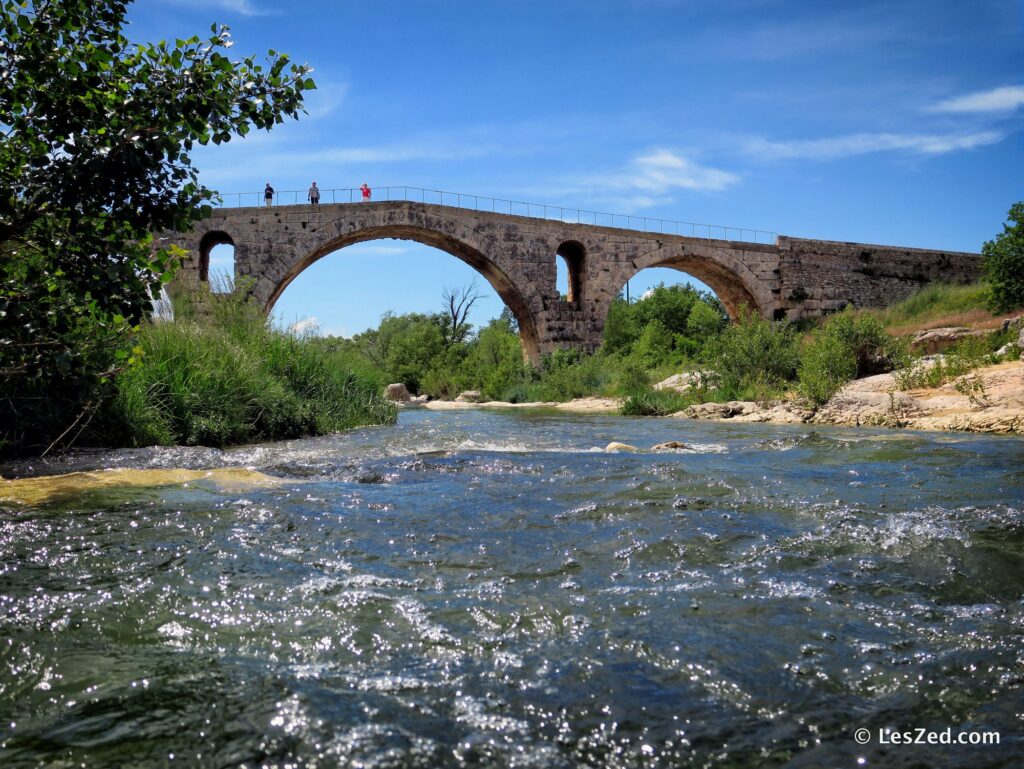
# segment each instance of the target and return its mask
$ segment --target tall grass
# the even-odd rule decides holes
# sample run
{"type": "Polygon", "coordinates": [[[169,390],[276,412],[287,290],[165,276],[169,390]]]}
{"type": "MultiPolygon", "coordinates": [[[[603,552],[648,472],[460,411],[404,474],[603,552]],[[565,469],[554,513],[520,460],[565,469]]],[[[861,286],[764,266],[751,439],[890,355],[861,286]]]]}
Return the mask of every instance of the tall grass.
{"type": "Polygon", "coordinates": [[[985,308],[989,293],[989,287],[984,282],[964,285],[958,284],[932,283],[924,287],[907,298],[884,309],[865,311],[890,330],[903,330],[909,327],[924,327],[933,322],[958,316],[978,314],[991,318],[991,313],[985,308]]]}
{"type": "Polygon", "coordinates": [[[216,297],[194,287],[176,299],[176,321],[148,324],[140,333],[141,361],[116,379],[117,392],[105,408],[93,437],[118,445],[186,444],[216,446],[330,433],[365,424],[394,423],[396,409],[382,398],[379,382],[355,371],[349,355],[331,349],[316,338],[295,336],[273,329],[257,308],[237,294],[216,297]]]}

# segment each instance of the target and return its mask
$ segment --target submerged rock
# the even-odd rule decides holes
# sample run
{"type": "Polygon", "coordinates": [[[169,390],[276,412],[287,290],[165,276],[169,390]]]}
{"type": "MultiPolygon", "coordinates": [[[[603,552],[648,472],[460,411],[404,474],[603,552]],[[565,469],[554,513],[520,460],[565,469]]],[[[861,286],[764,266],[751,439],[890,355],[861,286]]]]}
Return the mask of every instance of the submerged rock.
{"type": "Polygon", "coordinates": [[[274,487],[285,483],[284,479],[241,468],[220,468],[207,470],[118,468],[98,471],[77,472],[53,476],[46,476],[0,481],[0,502],[36,505],[63,499],[76,498],[84,493],[103,489],[126,488],[141,488],[185,485],[196,482],[208,482],[226,491],[244,491],[249,489],[274,487]]]}
{"type": "Polygon", "coordinates": [[[654,445],[651,450],[656,452],[660,451],[681,450],[686,450],[691,448],[687,445],[678,441],[668,441],[654,445]]]}

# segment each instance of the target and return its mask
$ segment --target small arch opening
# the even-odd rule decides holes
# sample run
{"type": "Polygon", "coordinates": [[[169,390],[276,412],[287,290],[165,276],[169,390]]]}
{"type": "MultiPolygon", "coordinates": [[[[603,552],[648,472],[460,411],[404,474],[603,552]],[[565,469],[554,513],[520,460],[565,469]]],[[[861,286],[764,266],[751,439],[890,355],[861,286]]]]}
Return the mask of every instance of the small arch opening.
{"type": "Polygon", "coordinates": [[[556,257],[560,257],[560,260],[556,258],[556,287],[560,295],[565,296],[569,302],[579,303],[582,299],[583,273],[585,254],[585,247],[577,241],[566,241],[561,244],[556,251],[556,257]]]}
{"type": "Polygon", "coordinates": [[[233,239],[227,233],[220,231],[212,231],[205,234],[201,240],[199,248],[199,280],[210,285],[211,290],[216,293],[222,293],[229,292],[233,287],[235,272],[235,245],[233,239]]]}

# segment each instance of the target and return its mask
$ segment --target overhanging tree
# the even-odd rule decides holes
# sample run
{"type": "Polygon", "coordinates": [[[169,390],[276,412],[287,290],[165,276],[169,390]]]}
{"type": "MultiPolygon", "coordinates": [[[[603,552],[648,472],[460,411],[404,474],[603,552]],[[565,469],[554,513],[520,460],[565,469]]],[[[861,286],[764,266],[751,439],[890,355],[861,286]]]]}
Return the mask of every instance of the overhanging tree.
{"type": "Polygon", "coordinates": [[[993,311],[1001,313],[1024,307],[1024,202],[1017,202],[1011,206],[1002,232],[992,240],[985,243],[982,248],[983,261],[990,288],[989,303],[993,311]]]}
{"type": "Polygon", "coordinates": [[[315,87],[306,66],[292,64],[287,56],[271,50],[260,62],[254,57],[232,59],[226,54],[232,43],[227,27],[213,25],[210,37],[154,43],[131,43],[122,35],[129,0],[0,0],[0,452],[45,446],[82,421],[95,406],[103,383],[131,358],[124,344],[176,267],[176,255],[154,243],[150,233],[190,226],[216,194],[200,184],[189,154],[199,145],[220,144],[255,129],[268,129],[301,112],[303,92],[315,87]]]}

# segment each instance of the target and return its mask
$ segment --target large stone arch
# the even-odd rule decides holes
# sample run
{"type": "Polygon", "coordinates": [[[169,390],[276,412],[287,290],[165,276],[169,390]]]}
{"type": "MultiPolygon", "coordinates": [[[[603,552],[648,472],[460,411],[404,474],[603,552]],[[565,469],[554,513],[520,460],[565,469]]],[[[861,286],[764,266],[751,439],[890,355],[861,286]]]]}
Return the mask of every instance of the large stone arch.
{"type": "Polygon", "coordinates": [[[778,302],[769,287],[755,275],[734,249],[698,244],[674,244],[650,252],[630,262],[628,266],[619,272],[613,285],[613,296],[617,296],[627,282],[644,269],[662,267],[677,269],[690,275],[709,286],[720,299],[731,319],[737,320],[743,306],[765,317],[771,317],[778,302]]]}
{"type": "Polygon", "coordinates": [[[440,211],[426,211],[422,208],[383,203],[329,208],[318,210],[295,206],[258,210],[246,220],[239,217],[203,220],[193,230],[186,245],[194,254],[194,267],[200,279],[205,278],[203,267],[213,244],[217,242],[234,242],[236,277],[269,314],[286,287],[310,265],[332,253],[359,242],[390,238],[416,241],[451,254],[477,271],[494,289],[518,322],[524,355],[531,362],[540,363],[542,334],[536,321],[543,309],[543,300],[535,291],[533,282],[522,272],[522,261],[499,247],[494,237],[440,211]]]}
{"type": "Polygon", "coordinates": [[[509,277],[482,253],[468,244],[441,232],[419,227],[396,224],[357,230],[337,237],[318,245],[304,255],[298,258],[276,283],[273,290],[264,303],[264,310],[269,314],[287,286],[307,268],[324,257],[357,243],[380,239],[398,239],[415,241],[438,249],[458,258],[478,272],[492,287],[510,310],[518,322],[524,355],[528,360],[536,362],[540,360],[540,348],[538,336],[532,313],[526,300],[509,277]]]}

